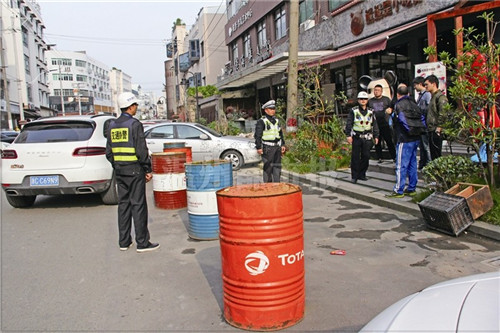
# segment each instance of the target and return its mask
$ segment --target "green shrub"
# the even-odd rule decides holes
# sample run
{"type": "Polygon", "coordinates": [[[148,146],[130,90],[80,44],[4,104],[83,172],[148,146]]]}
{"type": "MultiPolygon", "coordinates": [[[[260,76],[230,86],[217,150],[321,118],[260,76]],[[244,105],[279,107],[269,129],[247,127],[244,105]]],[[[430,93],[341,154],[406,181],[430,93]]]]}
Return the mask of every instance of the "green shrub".
{"type": "Polygon", "coordinates": [[[228,135],[235,136],[241,133],[241,131],[239,127],[234,124],[230,122],[223,123],[221,122],[214,121],[210,123],[206,126],[224,135],[228,135]]]}
{"type": "Polygon", "coordinates": [[[432,161],[424,167],[423,172],[425,179],[428,183],[435,183],[433,186],[436,190],[444,192],[459,182],[466,182],[480,174],[481,172],[478,165],[472,162],[468,157],[453,155],[446,155],[438,158],[432,161]]]}

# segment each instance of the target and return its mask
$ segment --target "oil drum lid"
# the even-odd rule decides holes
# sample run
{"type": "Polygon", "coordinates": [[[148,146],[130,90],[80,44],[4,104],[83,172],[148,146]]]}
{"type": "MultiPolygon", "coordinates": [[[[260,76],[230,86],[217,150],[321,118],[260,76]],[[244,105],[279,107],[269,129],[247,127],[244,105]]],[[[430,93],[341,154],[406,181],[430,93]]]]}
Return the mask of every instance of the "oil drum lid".
{"type": "Polygon", "coordinates": [[[238,185],[225,188],[218,191],[215,193],[219,196],[228,197],[244,197],[249,198],[268,197],[286,195],[301,192],[300,186],[292,184],[286,183],[261,183],[257,184],[250,184],[238,185]]]}

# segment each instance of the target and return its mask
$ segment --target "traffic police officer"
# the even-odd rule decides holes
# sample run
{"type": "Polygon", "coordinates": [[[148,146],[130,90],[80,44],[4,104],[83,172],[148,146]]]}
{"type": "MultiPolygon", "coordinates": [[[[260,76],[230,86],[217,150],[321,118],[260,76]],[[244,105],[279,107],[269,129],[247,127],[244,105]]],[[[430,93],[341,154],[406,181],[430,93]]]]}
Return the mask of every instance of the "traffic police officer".
{"type": "Polygon", "coordinates": [[[379,133],[377,122],[375,118],[373,109],[367,107],[368,95],[366,92],[359,92],[357,97],[358,101],[358,106],[353,107],[350,111],[348,115],[345,131],[348,143],[352,145],[351,168],[351,182],[355,183],[359,180],[367,180],[366,173],[369,165],[370,151],[373,145],[373,139],[376,145],[378,143],[379,133]]]}
{"type": "Polygon", "coordinates": [[[138,252],[152,251],[159,248],[159,243],[150,243],[150,235],[148,229],[148,210],[145,192],[147,183],[153,178],[149,153],[145,140],[143,127],[141,123],[133,117],[137,111],[139,101],[134,94],[128,92],[118,95],[118,105],[122,112],[120,117],[110,124],[107,135],[106,157],[113,167],[115,173],[119,199],[118,210],[119,244],[120,250],[125,251],[132,246],[131,227],[133,218],[138,252]]]}
{"type": "Polygon", "coordinates": [[[280,182],[281,170],[281,157],[286,149],[282,130],[278,120],[275,116],[276,109],[274,100],[270,100],[263,105],[262,108],[265,114],[262,118],[257,121],[255,132],[255,143],[258,154],[262,155],[263,167],[263,182],[280,182]]]}

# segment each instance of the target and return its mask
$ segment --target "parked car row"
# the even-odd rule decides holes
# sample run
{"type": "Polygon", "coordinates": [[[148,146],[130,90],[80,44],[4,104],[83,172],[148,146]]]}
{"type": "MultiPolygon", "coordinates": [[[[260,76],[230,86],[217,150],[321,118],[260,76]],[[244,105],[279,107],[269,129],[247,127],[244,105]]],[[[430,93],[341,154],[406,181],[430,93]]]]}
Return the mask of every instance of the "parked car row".
{"type": "MultiPolygon", "coordinates": [[[[116,184],[112,167],[105,157],[106,133],[109,123],[115,119],[113,116],[100,115],[92,116],[74,116],[46,118],[27,123],[12,143],[2,147],[2,186],[10,205],[17,208],[32,206],[38,195],[55,195],[99,193],[104,204],[118,204],[116,184]]],[[[181,123],[162,122],[155,124],[149,124],[145,128],[146,142],[151,153],[163,152],[165,142],[184,142],[186,146],[192,148],[193,161],[202,161],[224,159],[231,161],[233,170],[239,170],[243,165],[259,162],[261,157],[257,154],[253,140],[248,138],[224,136],[204,126],[194,123],[181,123]]]]}

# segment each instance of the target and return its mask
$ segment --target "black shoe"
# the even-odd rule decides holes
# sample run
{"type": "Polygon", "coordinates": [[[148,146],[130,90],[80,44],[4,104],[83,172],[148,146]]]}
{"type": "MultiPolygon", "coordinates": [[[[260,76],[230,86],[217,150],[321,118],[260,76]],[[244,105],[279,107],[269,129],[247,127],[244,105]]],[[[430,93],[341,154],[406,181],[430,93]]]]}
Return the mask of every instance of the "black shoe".
{"type": "Polygon", "coordinates": [[[366,181],[369,179],[365,176],[366,177],[360,177],[359,180],[366,181]]]}
{"type": "Polygon", "coordinates": [[[149,242],[148,246],[139,248],[138,246],[137,251],[138,253],[153,251],[159,249],[160,245],[157,243],[153,243],[149,242]]]}
{"type": "Polygon", "coordinates": [[[351,179],[351,183],[356,184],[357,183],[357,179],[351,179]]]}
{"type": "Polygon", "coordinates": [[[132,241],[129,245],[124,247],[120,246],[120,250],[123,251],[127,251],[131,246],[132,248],[133,243],[132,241]]]}

